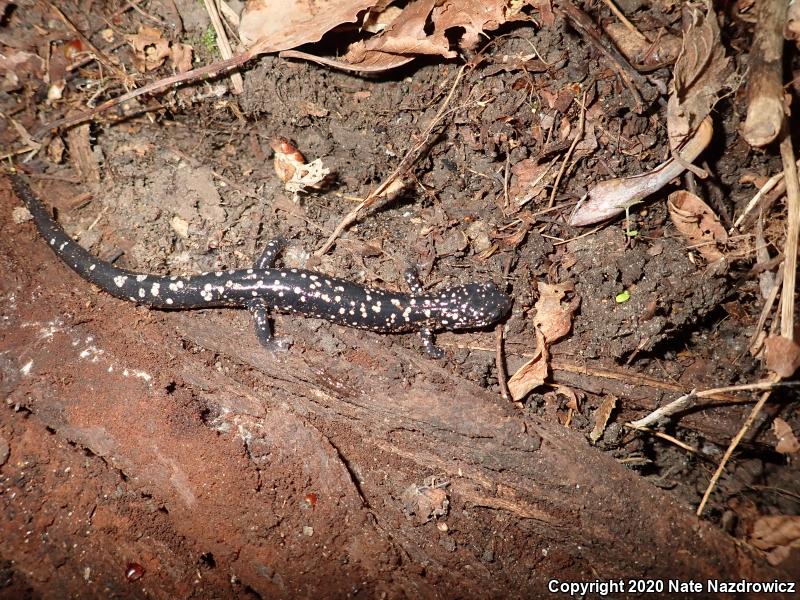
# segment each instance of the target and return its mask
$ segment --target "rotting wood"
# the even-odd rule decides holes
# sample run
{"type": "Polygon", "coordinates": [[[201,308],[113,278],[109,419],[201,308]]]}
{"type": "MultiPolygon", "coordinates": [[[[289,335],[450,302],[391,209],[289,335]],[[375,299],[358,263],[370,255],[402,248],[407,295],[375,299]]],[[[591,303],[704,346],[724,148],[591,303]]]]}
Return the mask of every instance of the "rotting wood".
{"type": "MultiPolygon", "coordinates": [[[[388,344],[379,336],[336,327],[332,331],[342,353],[330,353],[328,330],[282,317],[279,325],[299,341],[287,352],[274,357],[258,346],[245,315],[234,312],[168,313],[148,312],[95,291],[56,261],[28,224],[12,224],[7,210],[0,219],[11,235],[0,241],[0,280],[17,301],[2,308],[13,326],[0,333],[0,350],[18,374],[3,381],[9,400],[30,410],[30,418],[49,426],[61,440],[86,448],[123,473],[130,485],[167,506],[175,531],[205,548],[260,594],[282,595],[289,589],[317,589],[336,562],[320,557],[319,570],[312,575],[291,570],[295,538],[279,539],[274,524],[254,538],[251,526],[291,518],[283,503],[312,485],[341,523],[337,530],[317,534],[335,555],[347,555],[356,539],[426,566],[439,585],[463,586],[463,566],[471,564],[472,585],[492,595],[500,583],[476,553],[461,552],[456,570],[436,544],[429,544],[416,522],[404,518],[399,496],[406,483],[439,473],[451,480],[450,504],[470,513],[487,510],[486,527],[494,527],[491,513],[505,514],[514,530],[528,532],[528,559],[511,567],[519,580],[527,580],[535,566],[540,586],[551,576],[562,576],[565,563],[587,576],[624,577],[646,572],[649,577],[771,580],[781,574],[711,525],[692,516],[691,510],[588,444],[583,436],[554,423],[531,417],[413,349],[388,344]],[[264,560],[279,577],[264,578],[264,560]],[[29,376],[18,371],[31,360],[29,376]],[[136,323],[136,328],[122,329],[119,323],[136,323]]],[[[396,576],[407,591],[426,586],[421,576],[404,571],[396,576]]],[[[23,418],[4,407],[2,420],[23,418]]]]}
{"type": "Polygon", "coordinates": [[[747,116],[742,129],[742,135],[751,146],[762,147],[776,140],[781,131],[785,116],[783,82],[783,49],[784,41],[783,30],[785,23],[788,3],[783,0],[763,0],[756,5],[758,9],[758,20],[749,56],[748,107],[747,116]]]}

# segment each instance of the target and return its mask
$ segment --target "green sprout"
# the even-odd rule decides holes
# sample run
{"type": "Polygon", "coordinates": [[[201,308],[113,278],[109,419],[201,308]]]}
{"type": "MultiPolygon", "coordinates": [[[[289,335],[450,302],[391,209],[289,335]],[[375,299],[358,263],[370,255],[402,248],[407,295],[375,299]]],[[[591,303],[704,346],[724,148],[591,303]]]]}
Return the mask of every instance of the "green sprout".
{"type": "Polygon", "coordinates": [[[615,301],[619,304],[627,302],[630,299],[631,295],[629,291],[628,290],[624,290],[615,296],[615,301]]]}

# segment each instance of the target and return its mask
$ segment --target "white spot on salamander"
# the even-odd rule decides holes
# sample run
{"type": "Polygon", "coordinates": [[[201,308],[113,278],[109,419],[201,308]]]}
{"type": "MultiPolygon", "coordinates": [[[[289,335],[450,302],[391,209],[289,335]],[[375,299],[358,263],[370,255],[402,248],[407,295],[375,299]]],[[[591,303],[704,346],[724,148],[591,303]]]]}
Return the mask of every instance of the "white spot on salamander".
{"type": "Polygon", "coordinates": [[[119,287],[123,287],[123,286],[127,280],[127,276],[118,276],[114,277],[114,283],[119,287]]]}
{"type": "Polygon", "coordinates": [[[173,302],[172,298],[167,298],[166,300],[166,304],[171,305],[173,304],[173,302]]]}
{"type": "Polygon", "coordinates": [[[151,288],[151,295],[156,296],[160,295],[159,294],[160,284],[158,283],[153,283],[152,287],[151,288]]]}
{"type": "Polygon", "coordinates": [[[91,264],[89,268],[90,272],[91,271],[95,270],[96,266],[96,264],[91,264]]]}
{"type": "Polygon", "coordinates": [[[147,275],[137,275],[136,277],[136,281],[139,282],[143,282],[145,279],[146,281],[147,275]]]}
{"type": "Polygon", "coordinates": [[[139,287],[138,294],[140,298],[144,298],[146,293],[144,289],[139,287]]]}

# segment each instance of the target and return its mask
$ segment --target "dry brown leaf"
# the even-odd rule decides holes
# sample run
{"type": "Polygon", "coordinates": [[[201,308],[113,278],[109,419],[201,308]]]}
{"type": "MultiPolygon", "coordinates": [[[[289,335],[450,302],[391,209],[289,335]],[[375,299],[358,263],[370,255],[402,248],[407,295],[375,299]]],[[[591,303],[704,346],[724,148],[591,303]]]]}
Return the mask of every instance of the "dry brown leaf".
{"type": "Polygon", "coordinates": [[[518,206],[523,206],[530,201],[545,193],[546,186],[551,183],[555,175],[551,170],[557,158],[546,164],[538,164],[537,158],[529,158],[516,163],[512,168],[512,173],[515,177],[509,189],[510,199],[518,206]]]}
{"type": "Polygon", "coordinates": [[[177,72],[182,73],[191,70],[192,64],[193,47],[191,45],[175,42],[170,45],[170,60],[177,72]]]}
{"type": "Polygon", "coordinates": [[[530,391],[543,384],[547,377],[549,372],[549,355],[543,334],[537,329],[537,345],[534,357],[517,370],[508,380],[508,387],[513,399],[518,402],[527,395],[530,391]]]}
{"type": "Polygon", "coordinates": [[[776,451],[782,454],[796,454],[800,448],[800,443],[792,430],[790,425],[782,418],[776,417],[773,422],[773,431],[778,441],[775,447],[776,451]]]}
{"type": "Polygon", "coordinates": [[[385,30],[387,26],[391,24],[402,12],[403,8],[393,5],[391,5],[381,10],[376,7],[368,11],[362,22],[362,30],[372,33],[379,33],[385,30]]]}
{"type": "MultiPolygon", "coordinates": [[[[666,162],[647,173],[630,177],[606,180],[594,185],[587,194],[585,199],[576,208],[569,223],[574,226],[585,226],[600,222],[624,212],[626,209],[661,189],[685,170],[685,165],[671,157],[666,162]]],[[[710,142],[713,132],[712,120],[708,116],[679,152],[682,161],[689,163],[695,160],[710,142]]]]}
{"type": "Polygon", "coordinates": [[[649,41],[637,32],[633,31],[623,23],[617,22],[610,22],[604,29],[617,47],[631,63],[646,66],[655,66],[676,60],[681,50],[681,39],[667,32],[660,36],[655,44],[649,41]]]}
{"type": "Polygon", "coordinates": [[[784,379],[791,377],[800,365],[800,346],[790,339],[780,336],[769,336],[764,343],[765,351],[766,365],[768,369],[774,372],[784,379]]]}
{"type": "Polygon", "coordinates": [[[566,302],[567,296],[574,293],[574,284],[570,282],[554,285],[538,282],[540,296],[535,306],[536,314],[534,321],[537,337],[537,343],[534,357],[517,370],[508,381],[509,390],[514,400],[519,401],[532,390],[543,384],[549,374],[549,356],[548,345],[568,334],[571,328],[573,316],[580,304],[580,299],[576,295],[566,302]]]}
{"type": "Polygon", "coordinates": [[[730,59],[725,56],[725,49],[720,40],[720,32],[713,6],[710,0],[706,0],[706,14],[693,7],[686,8],[692,23],[684,34],[682,52],[675,64],[673,72],[672,90],[667,107],[667,124],[671,148],[676,151],[709,114],[719,98],[722,88],[729,85],[732,74],[730,59]]]}
{"type": "Polygon", "coordinates": [[[676,228],[683,237],[700,252],[707,261],[713,262],[723,258],[722,252],[717,248],[717,244],[724,244],[728,240],[727,232],[721,224],[718,217],[710,207],[699,197],[687,191],[677,191],[670,195],[668,201],[668,209],[670,218],[676,228]]]}
{"type": "Polygon", "coordinates": [[[340,25],[357,22],[359,13],[378,4],[377,0],[283,0],[279,2],[268,0],[249,0],[242,15],[239,27],[239,36],[245,46],[250,47],[262,39],[267,41],[266,51],[276,51],[290,49],[307,43],[319,41],[325,33],[340,25]]]}
{"type": "Polygon", "coordinates": [[[556,393],[567,398],[567,408],[577,412],[580,410],[580,403],[577,394],[571,387],[565,385],[557,384],[554,387],[556,393]]]}
{"type": "MultiPolygon", "coordinates": [[[[401,14],[387,27],[383,34],[371,38],[363,45],[366,51],[375,52],[379,51],[394,55],[440,55],[446,58],[454,58],[457,54],[449,49],[449,41],[444,35],[444,30],[436,29],[429,35],[425,30],[430,15],[436,4],[436,0],[417,0],[408,4],[401,14]]],[[[360,57],[349,52],[344,57],[349,63],[361,62],[360,57]]]]}
{"type": "Polygon", "coordinates": [[[154,28],[146,26],[140,26],[137,34],[127,35],[126,38],[134,51],[134,63],[137,69],[141,72],[145,72],[153,70],[161,66],[170,54],[169,43],[160,31],[154,28]]]}
{"type": "Polygon", "coordinates": [[[536,313],[534,324],[538,331],[542,332],[546,343],[550,344],[568,334],[571,328],[573,316],[580,304],[580,299],[576,296],[565,302],[567,295],[575,292],[574,282],[567,282],[560,284],[549,284],[542,282],[538,282],[539,298],[535,305],[536,313]]]}
{"type": "Polygon", "coordinates": [[[277,175],[284,183],[285,189],[297,196],[298,194],[320,189],[329,182],[330,169],[325,166],[319,158],[309,163],[296,146],[286,138],[278,136],[272,140],[271,146],[275,153],[273,163],[277,175]]]}
{"type": "Polygon", "coordinates": [[[800,5],[796,2],[791,2],[787,10],[786,25],[784,31],[784,35],[786,39],[794,40],[796,42],[800,41],[800,5]]]}
{"type": "Polygon", "coordinates": [[[770,515],[761,517],[755,521],[750,540],[753,545],[762,550],[769,550],[778,546],[800,547],[800,516],[790,515],[770,515]]]}
{"type": "Polygon", "coordinates": [[[475,48],[484,32],[495,30],[506,21],[506,2],[502,0],[452,0],[442,3],[433,12],[432,19],[437,30],[443,35],[446,30],[453,28],[464,28],[464,33],[459,45],[468,51],[475,48]]]}
{"type": "Polygon", "coordinates": [[[450,47],[454,39],[462,48],[471,49],[487,31],[495,30],[506,21],[527,18],[521,9],[534,0],[411,0],[400,11],[395,6],[384,8],[385,2],[354,0],[293,0],[289,2],[269,2],[265,0],[250,0],[243,15],[239,29],[240,37],[248,47],[263,39],[264,51],[286,50],[281,56],[301,58],[342,69],[364,71],[380,71],[400,66],[420,55],[436,55],[453,59],[458,53],[450,47]],[[341,24],[356,22],[360,13],[366,9],[375,9],[364,15],[366,31],[377,32],[374,36],[354,42],[343,57],[337,60],[316,56],[288,49],[310,42],[318,41],[324,33],[341,24]],[[460,39],[453,35],[454,30],[461,33],[460,39]]]}
{"type": "Polygon", "coordinates": [[[0,80],[0,91],[7,92],[17,90],[22,86],[22,81],[30,79],[41,79],[43,76],[45,63],[38,55],[23,51],[7,49],[0,53],[0,75],[2,75],[2,80],[0,80]]]}
{"type": "Polygon", "coordinates": [[[594,414],[595,422],[594,427],[589,436],[592,443],[596,443],[602,436],[613,411],[617,403],[617,397],[608,394],[603,400],[601,405],[594,414]]]}
{"type": "Polygon", "coordinates": [[[391,55],[383,52],[367,51],[364,47],[364,42],[360,41],[350,45],[350,51],[359,62],[353,63],[332,59],[294,50],[283,51],[278,55],[284,58],[296,58],[347,71],[370,72],[380,72],[401,66],[414,60],[414,56],[391,55]]]}
{"type": "Polygon", "coordinates": [[[418,521],[422,523],[429,521],[433,518],[445,516],[449,509],[449,500],[444,487],[449,483],[445,481],[439,482],[437,477],[433,476],[426,478],[421,486],[413,483],[403,491],[402,498],[404,511],[408,516],[416,515],[418,521]]]}

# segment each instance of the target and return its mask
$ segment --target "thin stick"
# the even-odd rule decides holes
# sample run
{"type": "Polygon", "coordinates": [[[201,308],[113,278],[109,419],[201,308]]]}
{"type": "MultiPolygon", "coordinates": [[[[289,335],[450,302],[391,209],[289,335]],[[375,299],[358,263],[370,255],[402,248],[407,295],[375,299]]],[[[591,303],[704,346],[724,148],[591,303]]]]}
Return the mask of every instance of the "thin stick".
{"type": "Polygon", "coordinates": [[[787,194],[787,204],[788,222],[786,240],[783,252],[784,258],[784,280],[781,299],[781,336],[790,340],[794,340],[794,303],[797,260],[798,238],[800,231],[800,184],[789,128],[785,124],[783,140],[780,145],[781,157],[783,162],[787,194]]]}
{"type": "MultiPolygon", "coordinates": [[[[737,434],[731,442],[710,481],[696,512],[696,516],[701,516],[706,504],[729,460],[737,446],[759,414],[772,392],[770,390],[763,393],[759,401],[755,404],[747,418],[737,434]]],[[[779,378],[775,375],[774,383],[778,382],[779,378]]]]}
{"type": "Polygon", "coordinates": [[[508,402],[512,402],[512,397],[507,382],[508,377],[504,357],[503,330],[503,325],[499,324],[496,328],[496,340],[495,357],[497,374],[502,398],[508,402]]]}
{"type": "MultiPolygon", "coordinates": [[[[217,45],[223,59],[228,59],[234,55],[225,29],[220,18],[218,8],[215,0],[204,0],[205,6],[216,34],[217,45]]],[[[230,77],[234,95],[240,95],[244,92],[242,75],[238,72],[232,72],[230,77]]]]}
{"type": "Polygon", "coordinates": [[[697,399],[713,398],[722,394],[739,391],[770,390],[777,387],[792,387],[799,386],[800,382],[795,381],[783,382],[766,381],[762,382],[717,388],[699,391],[693,390],[664,406],[660,407],[641,419],[625,424],[636,429],[648,427],[657,422],[676,413],[697,405],[697,399]]]}
{"type": "Polygon", "coordinates": [[[636,427],[631,423],[625,423],[624,426],[641,431],[643,431],[665,440],[693,454],[699,454],[697,449],[668,434],[646,427],[636,427]]]}
{"type": "Polygon", "coordinates": [[[422,150],[428,145],[430,135],[435,126],[440,122],[445,113],[445,109],[449,104],[462,77],[467,65],[462,65],[458,72],[449,92],[436,114],[426,129],[418,143],[406,153],[396,169],[374,190],[357,206],[346,215],[336,227],[324,244],[314,253],[317,257],[327,253],[344,230],[359,218],[361,211],[375,204],[390,188],[399,177],[406,172],[417,159],[422,150]]]}
{"type": "MultiPolygon", "coordinates": [[[[767,319],[772,310],[773,305],[777,297],[778,292],[782,289],[784,271],[781,268],[778,272],[773,285],[766,299],[758,321],[753,331],[749,348],[750,354],[755,354],[760,348],[763,342],[761,334],[767,319]]],[[[742,355],[747,352],[743,351],[742,355]]]]}
{"type": "MultiPolygon", "coordinates": [[[[776,193],[782,193],[785,189],[781,183],[784,178],[784,172],[782,171],[767,179],[767,181],[759,190],[748,203],[743,212],[735,221],[731,230],[738,229],[746,218],[759,204],[766,195],[774,189],[776,189],[776,193]]],[[[796,164],[800,168],[800,159],[796,164]]]]}
{"type": "Polygon", "coordinates": [[[641,40],[649,43],[651,41],[636,28],[620,10],[612,0],[603,0],[608,7],[625,27],[641,40]]]}
{"type": "Polygon", "coordinates": [[[94,45],[88,37],[82,33],[56,5],[49,1],[46,3],[58,16],[89,49],[104,66],[116,74],[122,80],[124,87],[130,87],[134,82],[133,78],[118,67],[98,48],[94,45]]]}
{"type": "Polygon", "coordinates": [[[612,63],[612,67],[618,74],[636,102],[635,112],[641,113],[645,110],[643,92],[648,106],[657,95],[648,80],[635,70],[628,61],[598,30],[590,17],[570,0],[562,0],[558,6],[558,11],[565,15],[578,31],[586,34],[586,39],[590,42],[612,63]]]}
{"type": "Polygon", "coordinates": [[[48,131],[61,128],[69,128],[73,126],[90,120],[111,108],[143,95],[156,93],[183,83],[197,79],[213,77],[229,70],[235,69],[262,54],[270,51],[266,41],[261,41],[248,50],[229,59],[221,61],[182,73],[161,79],[107,101],[93,109],[46,124],[36,132],[36,137],[40,138],[48,131]]]}
{"type": "Polygon", "coordinates": [[[548,204],[548,209],[554,205],[555,197],[562,177],[567,167],[569,160],[577,145],[582,140],[585,130],[585,125],[586,101],[587,91],[584,90],[582,99],[580,103],[581,110],[579,120],[578,130],[575,137],[563,159],[561,166],[554,182],[548,204]]]}

